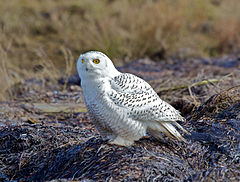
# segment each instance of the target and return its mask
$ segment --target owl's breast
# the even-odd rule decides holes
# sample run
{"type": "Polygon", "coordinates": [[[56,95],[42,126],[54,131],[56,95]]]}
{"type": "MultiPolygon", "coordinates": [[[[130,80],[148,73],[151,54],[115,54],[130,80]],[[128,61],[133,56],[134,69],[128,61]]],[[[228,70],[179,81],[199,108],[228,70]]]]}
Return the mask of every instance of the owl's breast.
{"type": "Polygon", "coordinates": [[[103,124],[109,122],[110,118],[111,120],[112,118],[110,110],[113,108],[111,108],[111,104],[107,98],[108,93],[109,91],[109,87],[107,81],[105,81],[101,80],[101,81],[93,83],[85,84],[83,87],[83,94],[88,113],[91,119],[94,123],[101,123],[103,124]]]}
{"type": "Polygon", "coordinates": [[[118,92],[110,86],[109,82],[105,82],[100,85],[93,90],[89,90],[89,88],[85,90],[84,95],[85,101],[89,116],[93,123],[101,133],[108,131],[108,133],[113,133],[117,135],[128,137],[137,138],[145,134],[145,127],[143,123],[132,119],[129,115],[129,110],[126,106],[116,103],[121,103],[123,100],[121,96],[118,97],[118,92]],[[115,96],[116,94],[115,100],[111,97],[111,95],[115,96]]]}

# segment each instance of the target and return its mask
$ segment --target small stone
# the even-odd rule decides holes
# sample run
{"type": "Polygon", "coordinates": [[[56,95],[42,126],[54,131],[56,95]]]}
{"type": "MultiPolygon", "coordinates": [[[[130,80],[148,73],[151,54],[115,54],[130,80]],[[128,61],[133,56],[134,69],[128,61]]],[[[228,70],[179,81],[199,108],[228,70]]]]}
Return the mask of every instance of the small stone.
{"type": "Polygon", "coordinates": [[[81,91],[81,87],[76,85],[71,85],[70,88],[71,91],[81,91]]]}
{"type": "Polygon", "coordinates": [[[53,92],[48,92],[45,94],[49,97],[52,97],[54,95],[53,92]]]}

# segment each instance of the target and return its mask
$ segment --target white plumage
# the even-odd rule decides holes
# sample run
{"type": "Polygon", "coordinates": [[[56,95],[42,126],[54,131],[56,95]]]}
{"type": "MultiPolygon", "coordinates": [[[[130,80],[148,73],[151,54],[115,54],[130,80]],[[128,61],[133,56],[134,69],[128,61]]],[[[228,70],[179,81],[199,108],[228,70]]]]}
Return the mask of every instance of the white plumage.
{"type": "Polygon", "coordinates": [[[103,53],[95,51],[90,51],[81,55],[80,56],[77,63],[77,69],[81,80],[81,84],[86,105],[90,118],[102,137],[109,139],[110,143],[125,146],[131,145],[138,140],[148,132],[156,138],[161,138],[160,132],[164,133],[168,136],[180,140],[184,140],[182,137],[172,124],[173,124],[187,133],[187,131],[180,126],[176,121],[183,121],[185,120],[178,111],[174,109],[171,105],[160,99],[156,92],[152,88],[149,84],[142,79],[132,74],[119,72],[114,66],[111,60],[103,53]]]}

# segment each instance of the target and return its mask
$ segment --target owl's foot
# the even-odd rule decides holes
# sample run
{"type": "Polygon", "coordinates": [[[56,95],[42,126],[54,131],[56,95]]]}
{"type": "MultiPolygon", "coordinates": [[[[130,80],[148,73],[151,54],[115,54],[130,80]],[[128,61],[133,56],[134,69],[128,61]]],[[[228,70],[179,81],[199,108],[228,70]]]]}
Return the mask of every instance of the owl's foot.
{"type": "Polygon", "coordinates": [[[117,136],[114,140],[110,141],[112,140],[109,141],[110,144],[113,144],[123,146],[130,146],[135,142],[132,140],[127,140],[119,136],[117,136]]]}

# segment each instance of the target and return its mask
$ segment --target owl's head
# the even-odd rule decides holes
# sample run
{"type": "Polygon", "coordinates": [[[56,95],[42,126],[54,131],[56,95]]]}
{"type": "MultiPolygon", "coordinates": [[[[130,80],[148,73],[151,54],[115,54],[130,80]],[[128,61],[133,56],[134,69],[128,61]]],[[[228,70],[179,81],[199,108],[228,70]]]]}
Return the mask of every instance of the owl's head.
{"type": "Polygon", "coordinates": [[[77,69],[79,76],[82,79],[80,80],[89,79],[109,78],[112,78],[121,73],[117,71],[112,62],[106,55],[100,52],[96,51],[90,51],[83,54],[81,54],[77,62],[77,69]]]}

